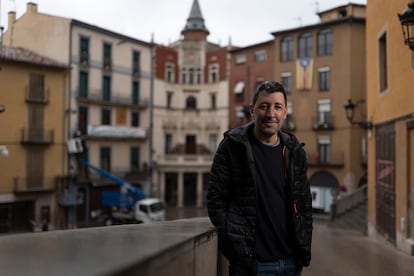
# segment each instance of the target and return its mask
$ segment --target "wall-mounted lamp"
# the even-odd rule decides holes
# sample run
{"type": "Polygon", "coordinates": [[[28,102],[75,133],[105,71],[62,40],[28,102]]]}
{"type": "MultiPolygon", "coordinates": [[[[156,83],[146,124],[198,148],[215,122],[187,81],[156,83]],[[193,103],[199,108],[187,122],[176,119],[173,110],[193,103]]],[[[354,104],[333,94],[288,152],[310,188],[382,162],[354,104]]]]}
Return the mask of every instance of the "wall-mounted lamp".
{"type": "Polygon", "coordinates": [[[371,122],[364,120],[359,122],[355,122],[354,119],[354,112],[357,105],[358,104],[353,103],[351,99],[348,99],[348,101],[344,106],[345,111],[347,120],[353,125],[357,124],[358,125],[362,128],[365,129],[371,129],[373,126],[371,122]]]}
{"type": "Polygon", "coordinates": [[[4,105],[0,105],[0,113],[4,112],[6,109],[4,105]]]}
{"type": "Polygon", "coordinates": [[[409,4],[408,2],[408,8],[401,13],[397,14],[400,21],[402,28],[403,35],[404,39],[404,43],[413,51],[414,51],[414,27],[413,29],[414,23],[414,2],[410,2],[409,4]]]}

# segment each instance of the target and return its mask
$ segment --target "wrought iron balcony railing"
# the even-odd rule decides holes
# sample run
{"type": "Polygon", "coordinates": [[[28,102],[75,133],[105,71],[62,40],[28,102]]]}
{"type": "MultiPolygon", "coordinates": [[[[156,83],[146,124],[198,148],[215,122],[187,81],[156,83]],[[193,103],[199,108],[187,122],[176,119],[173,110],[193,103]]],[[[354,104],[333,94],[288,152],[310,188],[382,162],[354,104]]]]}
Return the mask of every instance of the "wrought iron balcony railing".
{"type": "Polygon", "coordinates": [[[56,178],[54,177],[31,176],[29,177],[15,177],[14,180],[14,191],[15,193],[24,192],[42,192],[53,191],[55,186],[55,182],[56,178]]]}
{"type": "Polygon", "coordinates": [[[32,89],[28,87],[26,87],[26,102],[32,103],[36,103],[47,104],[49,101],[49,93],[50,95],[49,89],[32,89]]]}
{"type": "Polygon", "coordinates": [[[321,118],[313,119],[313,123],[312,128],[314,131],[333,130],[335,129],[335,125],[334,120],[331,116],[331,118],[327,118],[323,119],[321,118]]]}
{"type": "Polygon", "coordinates": [[[332,153],[328,155],[321,155],[317,152],[314,152],[309,156],[308,161],[308,166],[311,167],[327,168],[331,167],[343,167],[345,162],[344,161],[344,153],[342,152],[338,152],[332,153]]]}
{"type": "Polygon", "coordinates": [[[21,130],[21,143],[24,144],[38,144],[49,145],[54,143],[54,130],[52,129],[47,130],[39,128],[27,128],[21,130]]]}
{"type": "Polygon", "coordinates": [[[98,104],[106,105],[110,104],[117,105],[127,105],[133,107],[145,108],[149,107],[149,99],[147,98],[136,99],[132,97],[126,96],[120,96],[121,93],[113,93],[108,97],[105,98],[101,90],[94,90],[86,95],[82,95],[78,93],[78,101],[83,103],[98,104]]]}

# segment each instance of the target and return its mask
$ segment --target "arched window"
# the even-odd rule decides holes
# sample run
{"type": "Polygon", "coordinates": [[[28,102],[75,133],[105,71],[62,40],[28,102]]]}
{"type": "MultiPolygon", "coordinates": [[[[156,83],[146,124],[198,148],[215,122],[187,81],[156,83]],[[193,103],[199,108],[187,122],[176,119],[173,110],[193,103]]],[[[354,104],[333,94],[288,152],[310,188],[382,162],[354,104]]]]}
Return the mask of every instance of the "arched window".
{"type": "Polygon", "coordinates": [[[196,109],[197,105],[196,107],[196,101],[195,97],[191,96],[189,96],[188,98],[187,96],[186,103],[186,108],[190,110],[192,110],[196,109]]]}
{"type": "Polygon", "coordinates": [[[288,61],[292,61],[294,58],[294,51],[293,38],[289,36],[290,37],[286,37],[281,41],[280,54],[280,60],[281,62],[288,61]]]}
{"type": "Polygon", "coordinates": [[[303,33],[299,38],[299,43],[298,54],[299,58],[312,57],[313,44],[312,41],[312,33],[310,32],[305,32],[307,33],[303,33]]]}
{"type": "Polygon", "coordinates": [[[322,29],[318,34],[318,56],[330,55],[332,54],[333,42],[332,32],[331,29],[322,29]]]}

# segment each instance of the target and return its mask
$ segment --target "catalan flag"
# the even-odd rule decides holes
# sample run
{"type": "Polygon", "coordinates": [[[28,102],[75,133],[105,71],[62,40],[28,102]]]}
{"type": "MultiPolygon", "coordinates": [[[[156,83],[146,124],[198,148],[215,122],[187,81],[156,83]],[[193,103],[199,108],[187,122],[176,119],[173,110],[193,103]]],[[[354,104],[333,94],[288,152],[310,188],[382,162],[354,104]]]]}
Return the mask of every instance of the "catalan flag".
{"type": "Polygon", "coordinates": [[[297,60],[296,73],[297,76],[296,81],[296,85],[298,90],[311,90],[312,88],[313,68],[313,59],[311,58],[300,58],[297,60]]]}

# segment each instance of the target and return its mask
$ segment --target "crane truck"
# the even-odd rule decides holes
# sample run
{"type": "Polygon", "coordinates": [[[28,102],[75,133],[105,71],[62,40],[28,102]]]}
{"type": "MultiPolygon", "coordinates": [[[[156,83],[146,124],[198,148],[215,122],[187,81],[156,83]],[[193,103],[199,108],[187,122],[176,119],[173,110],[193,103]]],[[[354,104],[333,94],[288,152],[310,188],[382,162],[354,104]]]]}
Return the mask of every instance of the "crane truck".
{"type": "Polygon", "coordinates": [[[133,223],[143,223],[161,221],[165,219],[165,211],[164,206],[161,200],[157,198],[147,198],[143,191],[118,177],[101,168],[94,166],[87,161],[79,157],[79,153],[83,151],[83,147],[79,138],[69,140],[69,153],[75,153],[77,162],[82,165],[117,183],[120,187],[120,191],[102,191],[101,196],[101,204],[106,207],[108,207],[108,211],[96,210],[91,212],[91,218],[105,225],[133,223]]]}

